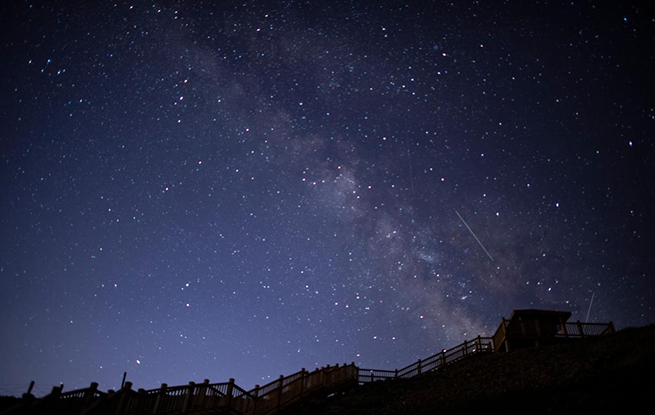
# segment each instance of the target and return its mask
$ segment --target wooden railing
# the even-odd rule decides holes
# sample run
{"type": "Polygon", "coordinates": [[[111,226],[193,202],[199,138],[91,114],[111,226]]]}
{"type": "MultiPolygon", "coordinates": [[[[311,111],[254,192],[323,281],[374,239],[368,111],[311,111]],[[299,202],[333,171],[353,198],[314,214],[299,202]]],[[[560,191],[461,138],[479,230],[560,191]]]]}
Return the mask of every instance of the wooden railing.
{"type": "Polygon", "coordinates": [[[170,387],[164,383],[158,389],[133,391],[130,381],[118,392],[99,392],[95,382],[88,388],[62,393],[63,386],[54,388],[51,394],[37,401],[57,413],[64,413],[87,415],[162,415],[187,414],[221,408],[243,415],[266,415],[271,414],[311,393],[318,391],[333,391],[340,387],[378,381],[413,378],[429,372],[437,370],[471,356],[493,351],[498,337],[504,338],[518,329],[522,335],[543,334],[543,330],[553,330],[553,336],[577,338],[607,334],[614,331],[612,324],[580,323],[567,323],[543,326],[536,322],[524,322],[520,325],[511,325],[504,320],[493,338],[480,336],[399,369],[387,370],[358,368],[355,363],[318,368],[311,372],[304,369],[289,376],[283,376],[263,386],[247,391],[235,384],[233,379],[223,383],[209,383],[209,379],[199,384],[191,382],[187,385],[170,387]]]}
{"type": "Polygon", "coordinates": [[[416,362],[401,369],[397,369],[393,371],[388,370],[368,369],[359,368],[359,383],[366,383],[380,380],[395,379],[405,379],[412,378],[431,371],[437,370],[473,354],[493,351],[493,347],[492,338],[480,336],[470,341],[465,341],[461,344],[447,350],[446,349],[425,359],[420,359],[416,362]]]}
{"type": "Polygon", "coordinates": [[[318,368],[311,372],[304,369],[289,376],[283,376],[261,387],[257,385],[254,389],[247,391],[235,384],[233,379],[225,383],[209,383],[209,379],[199,384],[191,382],[187,385],[169,387],[164,383],[157,389],[133,391],[131,382],[126,382],[123,388],[117,392],[111,391],[107,393],[98,391],[95,382],[88,388],[62,393],[63,386],[54,388],[51,394],[39,401],[49,402],[49,407],[56,412],[61,409],[68,413],[86,415],[140,415],[144,414],[161,415],[184,414],[222,408],[246,415],[265,415],[273,413],[311,393],[321,390],[332,391],[340,387],[390,379],[408,379],[433,371],[477,353],[492,350],[490,338],[479,337],[471,341],[466,342],[397,370],[361,369],[354,364],[329,366],[318,368]]]}
{"type": "Polygon", "coordinates": [[[615,332],[612,323],[581,323],[580,321],[563,323],[551,321],[535,320],[511,321],[503,320],[494,337],[495,344],[500,344],[500,340],[507,337],[530,338],[545,338],[549,337],[562,338],[580,338],[603,335],[615,332]]]}

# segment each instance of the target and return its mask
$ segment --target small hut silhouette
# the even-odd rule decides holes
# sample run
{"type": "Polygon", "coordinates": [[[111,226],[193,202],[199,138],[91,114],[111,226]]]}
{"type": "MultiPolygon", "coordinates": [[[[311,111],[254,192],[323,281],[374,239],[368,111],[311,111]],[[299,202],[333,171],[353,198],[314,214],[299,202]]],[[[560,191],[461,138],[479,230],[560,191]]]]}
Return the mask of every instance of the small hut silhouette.
{"type": "Polygon", "coordinates": [[[507,352],[516,349],[559,343],[575,338],[583,338],[587,336],[595,336],[613,333],[614,329],[612,322],[599,324],[594,323],[568,322],[572,312],[564,311],[528,309],[514,310],[508,320],[504,318],[493,337],[494,341],[494,351],[499,352],[507,352]]]}

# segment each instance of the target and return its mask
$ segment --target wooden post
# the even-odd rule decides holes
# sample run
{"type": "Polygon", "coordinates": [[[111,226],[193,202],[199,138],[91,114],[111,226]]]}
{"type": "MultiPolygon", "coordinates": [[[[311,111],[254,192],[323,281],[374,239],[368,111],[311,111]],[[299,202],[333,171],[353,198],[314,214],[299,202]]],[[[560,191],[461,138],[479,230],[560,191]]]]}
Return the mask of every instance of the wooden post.
{"type": "Polygon", "coordinates": [[[305,386],[306,370],[307,369],[303,368],[301,369],[300,388],[300,396],[302,396],[304,391],[305,386]]]}
{"type": "Polygon", "coordinates": [[[31,393],[35,383],[36,382],[32,380],[30,383],[30,384],[26,393],[22,394],[22,399],[25,400],[31,400],[35,398],[31,393]]]}
{"type": "Polygon", "coordinates": [[[231,406],[233,396],[234,386],[235,380],[232,378],[230,378],[229,381],[226,394],[226,405],[229,409],[231,406]]]}
{"type": "Polygon", "coordinates": [[[440,357],[441,362],[441,366],[442,368],[446,366],[445,349],[443,349],[441,353],[441,359],[440,357]]]}
{"type": "Polygon", "coordinates": [[[479,335],[476,340],[476,351],[481,351],[482,347],[481,340],[481,336],[479,335]]]}
{"type": "Polygon", "coordinates": [[[127,403],[128,397],[128,395],[131,391],[132,386],[132,382],[128,381],[126,381],[123,387],[119,392],[120,396],[119,403],[116,410],[115,414],[123,414],[127,403]]]}
{"type": "Polygon", "coordinates": [[[580,337],[584,338],[584,332],[582,324],[579,319],[576,323],[577,325],[578,330],[580,334],[580,337]]]}
{"type": "Polygon", "coordinates": [[[164,400],[166,395],[167,385],[166,383],[162,383],[160,388],[160,392],[158,393],[152,413],[154,415],[162,411],[161,410],[161,409],[164,404],[163,400],[164,400]]]}
{"type": "Polygon", "coordinates": [[[260,385],[256,384],[254,390],[253,397],[252,414],[256,414],[258,399],[260,389],[260,385]]]}
{"type": "Polygon", "coordinates": [[[565,321],[560,317],[560,322],[563,334],[564,333],[564,338],[568,338],[568,333],[565,321]]]}
{"type": "Polygon", "coordinates": [[[278,411],[281,405],[282,394],[283,382],[284,376],[282,375],[280,375],[278,382],[277,402],[277,407],[278,411]]]}
{"type": "Polygon", "coordinates": [[[463,356],[466,356],[468,353],[468,345],[466,339],[463,344],[463,356]]]}
{"type": "Polygon", "coordinates": [[[189,412],[189,409],[190,411],[193,396],[195,387],[195,382],[191,381],[190,381],[188,385],[187,390],[183,404],[182,413],[189,412]]]}
{"type": "Polygon", "coordinates": [[[507,340],[508,336],[507,331],[507,323],[506,319],[502,316],[502,332],[501,339],[500,339],[498,347],[500,347],[504,342],[505,346],[505,351],[509,353],[509,345],[507,340]]]}
{"type": "Polygon", "coordinates": [[[94,397],[97,390],[98,384],[99,383],[93,382],[92,382],[87,390],[85,394],[83,408],[83,410],[87,408],[91,403],[94,397]]]}
{"type": "Polygon", "coordinates": [[[394,372],[394,379],[397,379],[398,377],[398,369],[395,369],[394,372]]]}
{"type": "Polygon", "coordinates": [[[52,388],[51,395],[57,396],[61,394],[63,390],[64,385],[63,383],[59,385],[61,386],[55,386],[52,388]]]}
{"type": "Polygon", "coordinates": [[[196,402],[196,407],[204,408],[205,403],[206,399],[207,391],[209,383],[209,379],[204,379],[203,383],[200,386],[198,393],[198,398],[196,402]]]}
{"type": "Polygon", "coordinates": [[[421,359],[418,360],[417,372],[417,376],[420,375],[421,375],[421,359]]]}

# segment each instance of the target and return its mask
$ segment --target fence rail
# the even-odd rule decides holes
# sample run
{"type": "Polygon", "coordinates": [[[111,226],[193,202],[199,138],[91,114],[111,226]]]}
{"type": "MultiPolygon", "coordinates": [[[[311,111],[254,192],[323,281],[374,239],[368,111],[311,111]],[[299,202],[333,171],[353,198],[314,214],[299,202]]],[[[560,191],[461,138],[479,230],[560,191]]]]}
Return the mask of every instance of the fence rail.
{"type": "Polygon", "coordinates": [[[509,337],[530,338],[583,338],[587,336],[598,336],[610,333],[614,331],[612,323],[597,323],[567,322],[563,323],[552,321],[534,320],[512,321],[503,320],[494,338],[498,345],[501,338],[509,337]]]}
{"type": "Polygon", "coordinates": [[[312,371],[302,370],[288,376],[283,376],[263,386],[256,385],[254,389],[247,391],[234,383],[234,379],[221,383],[211,383],[206,379],[200,384],[193,383],[170,387],[164,383],[157,389],[133,391],[131,382],[126,382],[121,391],[98,392],[96,383],[92,383],[90,387],[63,393],[63,385],[53,388],[52,393],[35,401],[56,412],[85,415],[162,415],[189,414],[202,411],[223,409],[231,413],[247,415],[266,415],[271,414],[310,393],[321,390],[330,391],[352,384],[362,384],[378,381],[413,378],[428,372],[434,371],[474,355],[491,352],[498,348],[501,341],[509,336],[526,337],[534,336],[538,337],[549,336],[554,337],[579,338],[604,335],[614,331],[612,324],[586,323],[547,323],[536,321],[522,321],[518,324],[503,320],[494,337],[477,337],[418,361],[400,369],[389,370],[358,368],[355,364],[328,366],[312,371]]]}
{"type": "Polygon", "coordinates": [[[466,341],[450,349],[444,350],[425,359],[421,359],[403,368],[392,371],[388,370],[369,369],[359,368],[359,383],[365,383],[396,378],[405,379],[412,378],[431,371],[437,370],[473,354],[493,351],[493,339],[489,337],[479,337],[470,341],[466,341]]]}

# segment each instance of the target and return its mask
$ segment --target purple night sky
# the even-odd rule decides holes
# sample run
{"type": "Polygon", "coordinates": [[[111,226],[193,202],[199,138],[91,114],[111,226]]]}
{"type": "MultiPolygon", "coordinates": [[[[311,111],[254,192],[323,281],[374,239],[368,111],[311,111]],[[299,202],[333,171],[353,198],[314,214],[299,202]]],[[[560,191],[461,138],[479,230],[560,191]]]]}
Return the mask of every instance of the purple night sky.
{"type": "Polygon", "coordinates": [[[34,379],[38,396],[63,381],[66,391],[98,381],[102,390],[119,387],[124,370],[136,389],[232,378],[246,389],[300,369],[353,361],[364,367],[394,369],[481,334],[492,334],[501,320],[517,308],[569,309],[577,319],[590,321],[613,321],[618,328],[655,322],[654,262],[655,14],[648,2],[536,1],[477,2],[229,1],[92,2],[11,0],[3,5],[1,50],[0,311],[0,394],[21,394],[34,379]]]}

